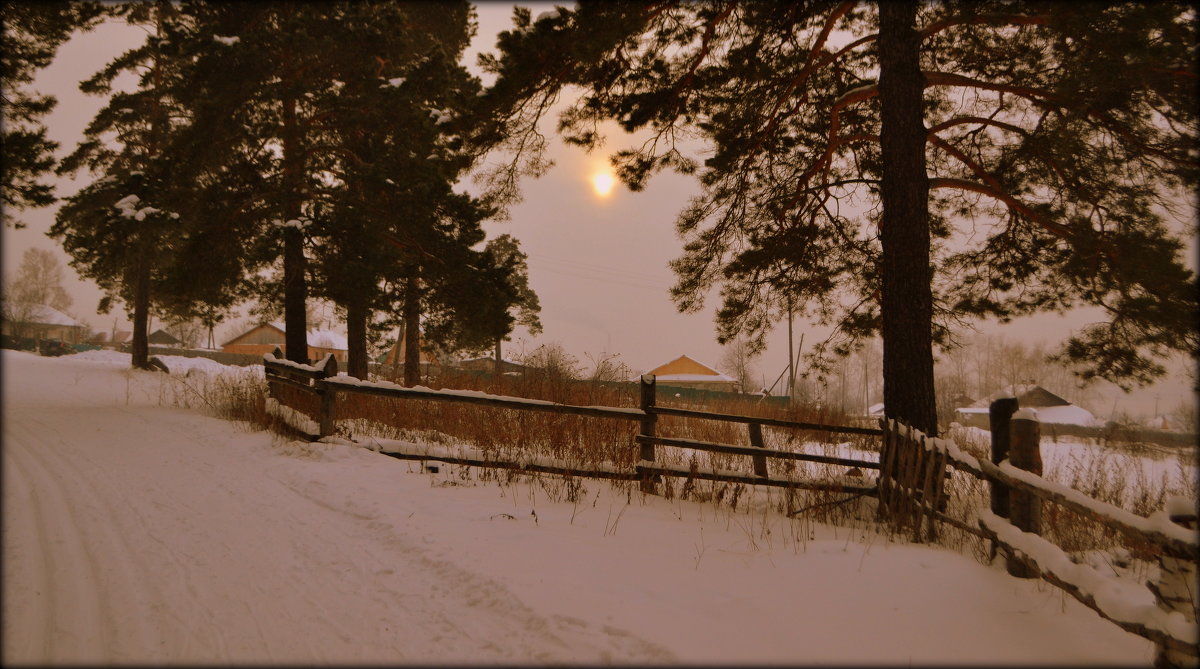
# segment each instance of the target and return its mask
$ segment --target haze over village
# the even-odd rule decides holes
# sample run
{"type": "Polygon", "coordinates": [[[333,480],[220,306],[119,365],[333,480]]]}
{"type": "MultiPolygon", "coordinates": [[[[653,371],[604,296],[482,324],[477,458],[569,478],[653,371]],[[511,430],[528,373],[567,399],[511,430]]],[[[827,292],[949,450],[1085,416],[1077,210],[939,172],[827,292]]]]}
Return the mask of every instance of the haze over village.
{"type": "Polygon", "coordinates": [[[3,660],[4,664],[758,664],[1195,666],[1200,655],[1198,522],[1200,162],[1200,19],[1189,3],[772,2],[254,2],[131,0],[0,4],[4,151],[2,268],[3,660]]]}
{"type": "MultiPolygon", "coordinates": [[[[730,351],[716,342],[713,314],[720,297],[713,289],[703,311],[681,315],[667,295],[674,279],[667,263],[680,255],[681,244],[672,225],[680,208],[698,192],[692,179],[667,172],[654,176],[644,192],[632,192],[617,183],[604,197],[598,194],[594,179],[612,177],[606,154],[632,144],[614,124],[606,122],[613,139],[591,154],[554,138],[553,117],[541,121],[556,165],[544,177],[523,181],[524,200],[513,207],[508,220],[484,222],[490,234],[510,234],[517,238],[528,255],[530,285],[541,301],[542,332],[535,336],[519,325],[504,346],[504,357],[517,358],[543,345],[559,346],[578,361],[584,378],[595,371],[596,361],[613,357],[638,374],[685,355],[728,374],[730,351]]],[[[1195,404],[1195,362],[1183,355],[1169,359],[1167,376],[1156,384],[1127,393],[1102,380],[1080,388],[1077,378],[1043,366],[1038,358],[1059,346],[1065,337],[1098,314],[1085,308],[1068,315],[1040,314],[1002,325],[986,319],[959,331],[959,338],[973,345],[954,355],[971,359],[972,378],[964,384],[978,401],[1014,383],[1046,382],[1052,390],[1085,406],[1102,420],[1136,418],[1150,423],[1195,404]],[[1009,356],[1003,383],[983,380],[996,374],[993,358],[1009,356]]],[[[81,139],[81,131],[104,100],[78,91],[78,84],[106,61],[145,37],[143,29],[110,20],[64,44],[52,64],[38,73],[32,86],[61,100],[47,118],[49,137],[60,144],[58,153],[65,156],[81,139]]],[[[63,285],[72,302],[65,313],[92,333],[128,338],[133,330],[126,310],[118,305],[105,315],[94,310],[104,295],[93,282],[77,277],[60,246],[44,235],[52,223],[54,207],[21,212],[26,229],[4,228],[3,263],[5,278],[11,281],[27,248],[51,251],[63,270],[63,285]]],[[[849,410],[861,411],[882,401],[878,340],[865,355],[845,361],[845,372],[826,386],[805,379],[808,363],[793,355],[799,394],[846,403],[849,410]]],[[[749,360],[745,390],[787,395],[788,339],[786,318],[775,325],[762,354],[749,360]]],[[[485,2],[477,7],[479,28],[463,60],[469,70],[490,80],[475,64],[476,54],[494,49],[495,34],[511,25],[511,4],[485,2]]],[[[259,324],[245,306],[234,309],[215,329],[212,343],[217,348],[259,324]]],[[[801,355],[830,335],[830,330],[799,317],[793,319],[792,345],[801,355]]],[[[1189,200],[1172,221],[1190,244],[1183,256],[1189,267],[1195,268],[1195,207],[1189,200]]],[[[314,328],[346,333],[332,305],[313,303],[314,328]]],[[[60,197],[86,184],[86,172],[73,177],[55,177],[60,197]]],[[[177,332],[192,346],[208,346],[208,335],[186,327],[177,332]]],[[[554,3],[525,3],[534,16],[554,9],[554,3]]],[[[942,356],[938,372],[964,363],[942,356]]],[[[151,314],[154,329],[171,327],[151,314]]],[[[376,355],[385,355],[389,342],[381,341],[376,355]]]]}

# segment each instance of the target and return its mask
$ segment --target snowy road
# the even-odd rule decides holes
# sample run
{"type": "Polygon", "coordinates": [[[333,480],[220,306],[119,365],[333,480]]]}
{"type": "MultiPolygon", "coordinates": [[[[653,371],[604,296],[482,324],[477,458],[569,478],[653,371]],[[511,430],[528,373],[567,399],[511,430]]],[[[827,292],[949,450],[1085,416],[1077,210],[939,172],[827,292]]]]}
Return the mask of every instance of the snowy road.
{"type": "Polygon", "coordinates": [[[319,481],[300,482],[271,466],[280,460],[263,449],[263,437],[188,411],[148,407],[154,377],[109,371],[110,383],[132,376],[133,406],[124,406],[124,391],[97,396],[94,383],[60,386],[61,376],[29,373],[24,367],[41,361],[6,357],[4,444],[5,574],[4,657],[6,662],[180,661],[217,660],[282,662],[480,660],[519,661],[618,656],[653,659],[663,652],[628,636],[596,634],[565,621],[540,618],[500,585],[429,556],[419,543],[371,515],[337,503],[319,481]]]}
{"type": "Polygon", "coordinates": [[[947,550],[862,544],[846,535],[788,543],[785,527],[677,503],[612,500],[603,484],[590,483],[584,504],[548,501],[536,488],[438,479],[418,472],[416,466],[348,446],[286,444],[196,411],[161,406],[165,377],[96,361],[48,359],[5,351],[4,356],[3,509],[4,663],[114,663],[617,662],[761,662],[1144,663],[1151,657],[1148,643],[1124,633],[1046,587],[1016,580],[947,550]]]}

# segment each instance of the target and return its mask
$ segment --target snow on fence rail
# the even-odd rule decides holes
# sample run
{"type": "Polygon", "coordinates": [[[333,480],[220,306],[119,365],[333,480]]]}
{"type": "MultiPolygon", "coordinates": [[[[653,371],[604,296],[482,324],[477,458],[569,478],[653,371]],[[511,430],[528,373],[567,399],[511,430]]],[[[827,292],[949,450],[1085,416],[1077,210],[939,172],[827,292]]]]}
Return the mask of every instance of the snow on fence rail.
{"type": "Polygon", "coordinates": [[[919,540],[923,521],[928,518],[930,535],[934,534],[934,521],[943,521],[987,539],[1006,552],[1008,573],[1018,577],[1040,578],[1055,585],[1121,628],[1154,641],[1157,647],[1156,666],[1195,666],[1198,657],[1197,646],[1195,588],[1197,563],[1200,559],[1194,500],[1170,500],[1167,509],[1146,518],[1085,495],[1075,489],[1041,478],[1040,427],[1033,413],[1019,412],[1016,398],[1002,398],[991,406],[992,461],[982,460],[962,451],[950,440],[931,438],[893,420],[881,421],[884,432],[880,480],[880,514],[902,528],[913,528],[914,540],[919,540]],[[1146,588],[1105,575],[1090,566],[1075,564],[1061,548],[1040,537],[1042,500],[1060,505],[1092,520],[1156,547],[1159,551],[1160,579],[1146,588]],[[990,509],[980,509],[977,530],[939,512],[944,496],[937,485],[947,465],[986,481],[991,485],[990,509]]]}
{"type": "Polygon", "coordinates": [[[336,376],[336,361],[329,355],[316,366],[283,361],[279,349],[263,358],[269,389],[279,386],[301,389],[320,398],[318,422],[300,421],[302,428],[319,427],[311,439],[334,438],[334,403],[338,392],[451,402],[639,422],[639,459],[632,473],[614,467],[582,471],[556,459],[498,460],[471,449],[450,450],[401,442],[375,443],[374,450],[398,458],[601,478],[641,481],[642,490],[653,494],[662,475],[878,496],[878,515],[920,541],[925,522],[929,537],[936,536],[936,520],[986,538],[1007,553],[1010,575],[1047,580],[1124,629],[1157,643],[1156,666],[1192,666],[1198,661],[1194,586],[1200,546],[1196,536],[1194,502],[1145,518],[1041,478],[1038,420],[1031,414],[1018,414],[1016,398],[999,399],[991,408],[992,461],[976,459],[949,440],[933,438],[891,420],[881,421],[880,429],[824,425],[656,406],[655,376],[642,376],[639,408],[587,407],[468,391],[413,388],[336,376]],[[1131,601],[1147,591],[1134,584],[1101,575],[1094,568],[1073,563],[1063,550],[1040,537],[1040,502],[1052,502],[1160,549],[1160,581],[1148,584],[1155,607],[1131,601]],[[882,436],[879,463],[764,448],[762,426],[882,436]],[[751,447],[656,436],[659,415],[747,423],[751,447]],[[947,466],[990,482],[992,508],[980,510],[977,528],[945,515],[947,466]],[[877,482],[855,482],[843,477],[822,481],[806,481],[769,475],[767,457],[880,470],[877,482]],[[734,471],[676,467],[657,464],[655,447],[673,447],[752,456],[754,475],[734,471]]]}
{"type": "Polygon", "coordinates": [[[811,481],[769,475],[766,458],[808,461],[864,469],[879,469],[876,462],[769,449],[763,445],[761,426],[869,435],[883,434],[879,429],[827,425],[660,407],[655,404],[656,387],[653,374],[642,378],[641,408],[566,405],[547,401],[461,390],[437,390],[421,387],[408,388],[389,382],[371,382],[337,375],[336,362],[330,355],[316,365],[305,365],[280,359],[283,354],[278,350],[263,357],[268,388],[284,386],[311,393],[321,398],[318,432],[313,434],[309,422],[296,420],[294,415],[281,411],[276,414],[314,440],[332,436],[334,432],[333,408],[337,393],[361,394],[396,398],[440,401],[598,418],[638,421],[641,428],[634,441],[640,446],[640,458],[633,472],[573,469],[560,463],[552,465],[501,461],[459,456],[431,457],[428,451],[381,450],[383,454],[402,459],[435,459],[458,464],[516,469],[612,479],[640,480],[645,491],[654,492],[656,484],[663,475],[761,485],[874,495],[878,487],[849,477],[837,477],[829,480],[811,481]],[[752,448],[692,440],[656,437],[655,426],[658,415],[747,423],[752,448]],[[656,464],[655,446],[673,447],[752,456],[754,473],[664,466],[656,464]]]}

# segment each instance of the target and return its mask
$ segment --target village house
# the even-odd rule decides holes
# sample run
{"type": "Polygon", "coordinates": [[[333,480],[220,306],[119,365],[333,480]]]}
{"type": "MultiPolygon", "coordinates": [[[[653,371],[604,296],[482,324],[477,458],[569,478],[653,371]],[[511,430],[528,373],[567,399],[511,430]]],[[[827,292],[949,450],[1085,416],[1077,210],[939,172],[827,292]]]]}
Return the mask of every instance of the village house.
{"type": "MultiPolygon", "coordinates": [[[[284,324],[276,322],[269,322],[260,324],[222,344],[221,350],[225,352],[260,356],[274,351],[277,347],[286,354],[286,333],[284,324]]],[[[307,357],[314,361],[320,360],[327,354],[332,354],[339,363],[347,363],[348,343],[344,335],[328,330],[310,330],[307,334],[308,352],[307,357]]]]}
{"type": "MultiPolygon", "coordinates": [[[[1001,394],[1016,397],[1020,408],[1033,409],[1039,422],[1043,424],[1074,425],[1089,427],[1099,426],[1103,423],[1087,410],[1072,403],[1040,386],[1031,384],[1022,384],[1004,389],[1001,394]]],[[[969,406],[955,409],[955,420],[963,425],[989,429],[990,400],[982,400],[969,406]]]]}
{"type": "Polygon", "coordinates": [[[38,340],[57,340],[73,345],[83,342],[89,334],[89,327],[58,310],[46,305],[34,305],[21,311],[28,312],[21,315],[20,320],[12,322],[7,319],[2,322],[3,334],[12,337],[22,337],[38,340]]]}
{"type": "Polygon", "coordinates": [[[656,375],[656,385],[720,392],[738,392],[738,382],[733,378],[697,361],[684,354],[675,359],[651,369],[645,373],[656,375]]]}
{"type": "Polygon", "coordinates": [[[182,342],[171,334],[161,329],[159,329],[148,335],[148,343],[151,345],[177,348],[182,346],[182,342]]]}

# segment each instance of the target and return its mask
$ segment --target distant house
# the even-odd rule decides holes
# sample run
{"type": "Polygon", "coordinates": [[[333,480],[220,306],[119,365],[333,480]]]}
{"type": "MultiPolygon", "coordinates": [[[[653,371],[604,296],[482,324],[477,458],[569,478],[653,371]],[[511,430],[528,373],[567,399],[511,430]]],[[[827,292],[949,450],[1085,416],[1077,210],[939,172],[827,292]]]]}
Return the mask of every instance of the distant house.
{"type": "MultiPolygon", "coordinates": [[[[494,373],[496,367],[496,363],[494,357],[481,357],[461,361],[455,365],[461,369],[494,373]]],[[[501,358],[500,365],[500,370],[502,374],[517,374],[524,373],[526,366],[520,363],[507,359],[501,358]]]]}
{"type": "MultiPolygon", "coordinates": [[[[224,343],[221,348],[223,352],[245,354],[260,356],[271,352],[278,346],[286,355],[286,332],[284,323],[269,322],[260,324],[224,343]]],[[[344,335],[328,330],[312,330],[307,333],[308,352],[307,356],[310,360],[317,361],[321,359],[327,354],[333,354],[334,358],[343,364],[347,361],[348,343],[344,335]]]]}
{"type": "Polygon", "coordinates": [[[148,335],[148,344],[153,345],[171,347],[182,347],[182,342],[171,334],[161,329],[159,329],[148,335]]]}
{"type": "MultiPolygon", "coordinates": [[[[1033,409],[1040,423],[1046,424],[1077,425],[1088,427],[1099,426],[1103,423],[1087,410],[1078,406],[1038,385],[1022,384],[1004,389],[1001,393],[997,393],[994,397],[1007,396],[1016,397],[1020,408],[1033,409]]],[[[964,425],[987,429],[989,425],[990,400],[983,400],[966,407],[955,408],[955,420],[964,425]]]]}
{"type": "Polygon", "coordinates": [[[69,344],[80,344],[86,337],[90,328],[58,310],[46,305],[32,305],[26,309],[22,307],[20,317],[12,322],[5,318],[2,323],[3,334],[11,336],[26,337],[33,339],[60,340],[69,344]]]}
{"type": "Polygon", "coordinates": [[[649,370],[646,374],[654,374],[658,385],[704,390],[728,392],[737,392],[739,383],[733,378],[695,360],[685,355],[681,355],[677,358],[649,370]]]}

